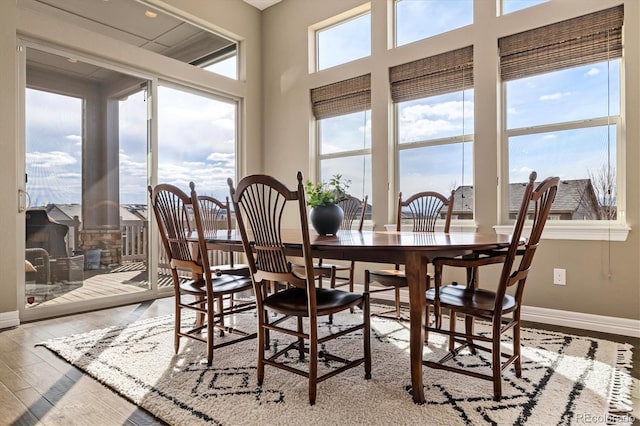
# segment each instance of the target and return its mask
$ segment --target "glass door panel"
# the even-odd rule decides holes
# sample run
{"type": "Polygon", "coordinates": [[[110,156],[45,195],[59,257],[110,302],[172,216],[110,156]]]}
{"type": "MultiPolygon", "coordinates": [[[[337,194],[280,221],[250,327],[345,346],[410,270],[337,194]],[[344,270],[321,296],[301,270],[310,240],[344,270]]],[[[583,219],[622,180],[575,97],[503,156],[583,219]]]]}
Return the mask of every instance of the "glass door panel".
{"type": "MultiPolygon", "coordinates": [[[[189,194],[189,182],[194,181],[197,194],[212,196],[224,202],[229,193],[227,177],[236,178],[236,153],[237,103],[229,99],[224,99],[208,94],[178,87],[160,84],[158,91],[158,183],[171,183],[189,194]]],[[[163,276],[168,278],[167,260],[163,250],[159,250],[159,272],[158,284],[161,288],[164,284],[163,276]]],[[[210,253],[212,265],[226,263],[226,259],[214,258],[210,253]]]]}
{"type": "Polygon", "coordinates": [[[25,255],[25,311],[41,310],[53,313],[62,305],[95,305],[95,299],[120,298],[150,289],[147,273],[147,108],[145,102],[146,80],[76,59],[29,47],[26,52],[25,131],[25,154],[26,188],[32,202],[26,212],[25,255]]]}

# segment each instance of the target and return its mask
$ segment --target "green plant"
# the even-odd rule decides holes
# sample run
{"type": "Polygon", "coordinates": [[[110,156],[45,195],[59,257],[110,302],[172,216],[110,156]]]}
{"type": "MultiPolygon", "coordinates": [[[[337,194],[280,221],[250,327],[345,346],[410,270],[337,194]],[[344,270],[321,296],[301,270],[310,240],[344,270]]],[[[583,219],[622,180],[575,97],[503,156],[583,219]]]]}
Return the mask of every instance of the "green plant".
{"type": "Polygon", "coordinates": [[[313,208],[327,205],[334,204],[341,198],[347,195],[346,190],[349,188],[351,181],[342,179],[342,175],[336,174],[331,177],[328,181],[323,181],[315,184],[307,179],[305,183],[305,192],[308,206],[313,208]]]}

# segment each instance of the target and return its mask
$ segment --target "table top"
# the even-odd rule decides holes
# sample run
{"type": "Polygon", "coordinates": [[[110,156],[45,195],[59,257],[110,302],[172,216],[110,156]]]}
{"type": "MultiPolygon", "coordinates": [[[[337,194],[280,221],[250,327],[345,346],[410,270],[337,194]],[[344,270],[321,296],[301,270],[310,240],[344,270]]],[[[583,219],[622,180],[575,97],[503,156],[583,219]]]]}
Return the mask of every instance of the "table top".
{"type": "MultiPolygon", "coordinates": [[[[391,263],[397,261],[396,257],[407,252],[439,252],[438,255],[449,250],[473,250],[494,249],[506,247],[510,241],[510,236],[493,233],[453,232],[447,234],[440,232],[382,231],[372,231],[340,230],[337,235],[327,236],[318,235],[313,231],[310,236],[310,243],[314,252],[339,252],[332,257],[350,259],[355,256],[352,252],[361,253],[356,260],[378,260],[378,256],[387,254],[391,263]]],[[[208,234],[204,237],[208,244],[215,245],[241,246],[241,238],[239,232],[233,231],[229,236],[225,230],[216,234],[208,234]]],[[[301,234],[299,230],[283,230],[282,238],[286,246],[295,249],[301,245],[301,234]]]]}

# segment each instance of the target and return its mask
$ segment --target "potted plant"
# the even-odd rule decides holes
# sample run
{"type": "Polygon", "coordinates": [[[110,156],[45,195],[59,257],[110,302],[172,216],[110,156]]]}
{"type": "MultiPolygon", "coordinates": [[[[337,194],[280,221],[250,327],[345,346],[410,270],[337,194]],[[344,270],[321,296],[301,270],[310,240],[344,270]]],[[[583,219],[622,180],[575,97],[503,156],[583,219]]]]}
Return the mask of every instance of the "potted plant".
{"type": "Polygon", "coordinates": [[[328,181],[323,181],[315,184],[308,180],[305,183],[305,193],[308,206],[311,207],[310,216],[311,223],[315,230],[321,235],[335,235],[340,227],[344,215],[341,207],[337,203],[339,200],[347,195],[346,191],[350,185],[350,180],[342,180],[342,175],[336,174],[331,177],[328,181]]]}

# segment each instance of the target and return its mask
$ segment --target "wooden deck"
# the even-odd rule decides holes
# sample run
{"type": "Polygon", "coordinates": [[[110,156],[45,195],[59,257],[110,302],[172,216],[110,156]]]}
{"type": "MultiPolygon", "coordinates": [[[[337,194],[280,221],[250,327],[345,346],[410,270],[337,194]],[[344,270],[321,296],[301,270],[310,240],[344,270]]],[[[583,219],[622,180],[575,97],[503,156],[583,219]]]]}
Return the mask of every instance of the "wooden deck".
{"type": "MultiPolygon", "coordinates": [[[[141,263],[130,263],[109,271],[104,270],[94,271],[85,271],[85,277],[83,281],[48,284],[26,284],[27,308],[31,309],[35,307],[56,305],[119,295],[143,292],[151,287],[145,265],[141,263]]],[[[160,288],[172,286],[172,280],[170,275],[160,275],[158,284],[160,288]]]]}

